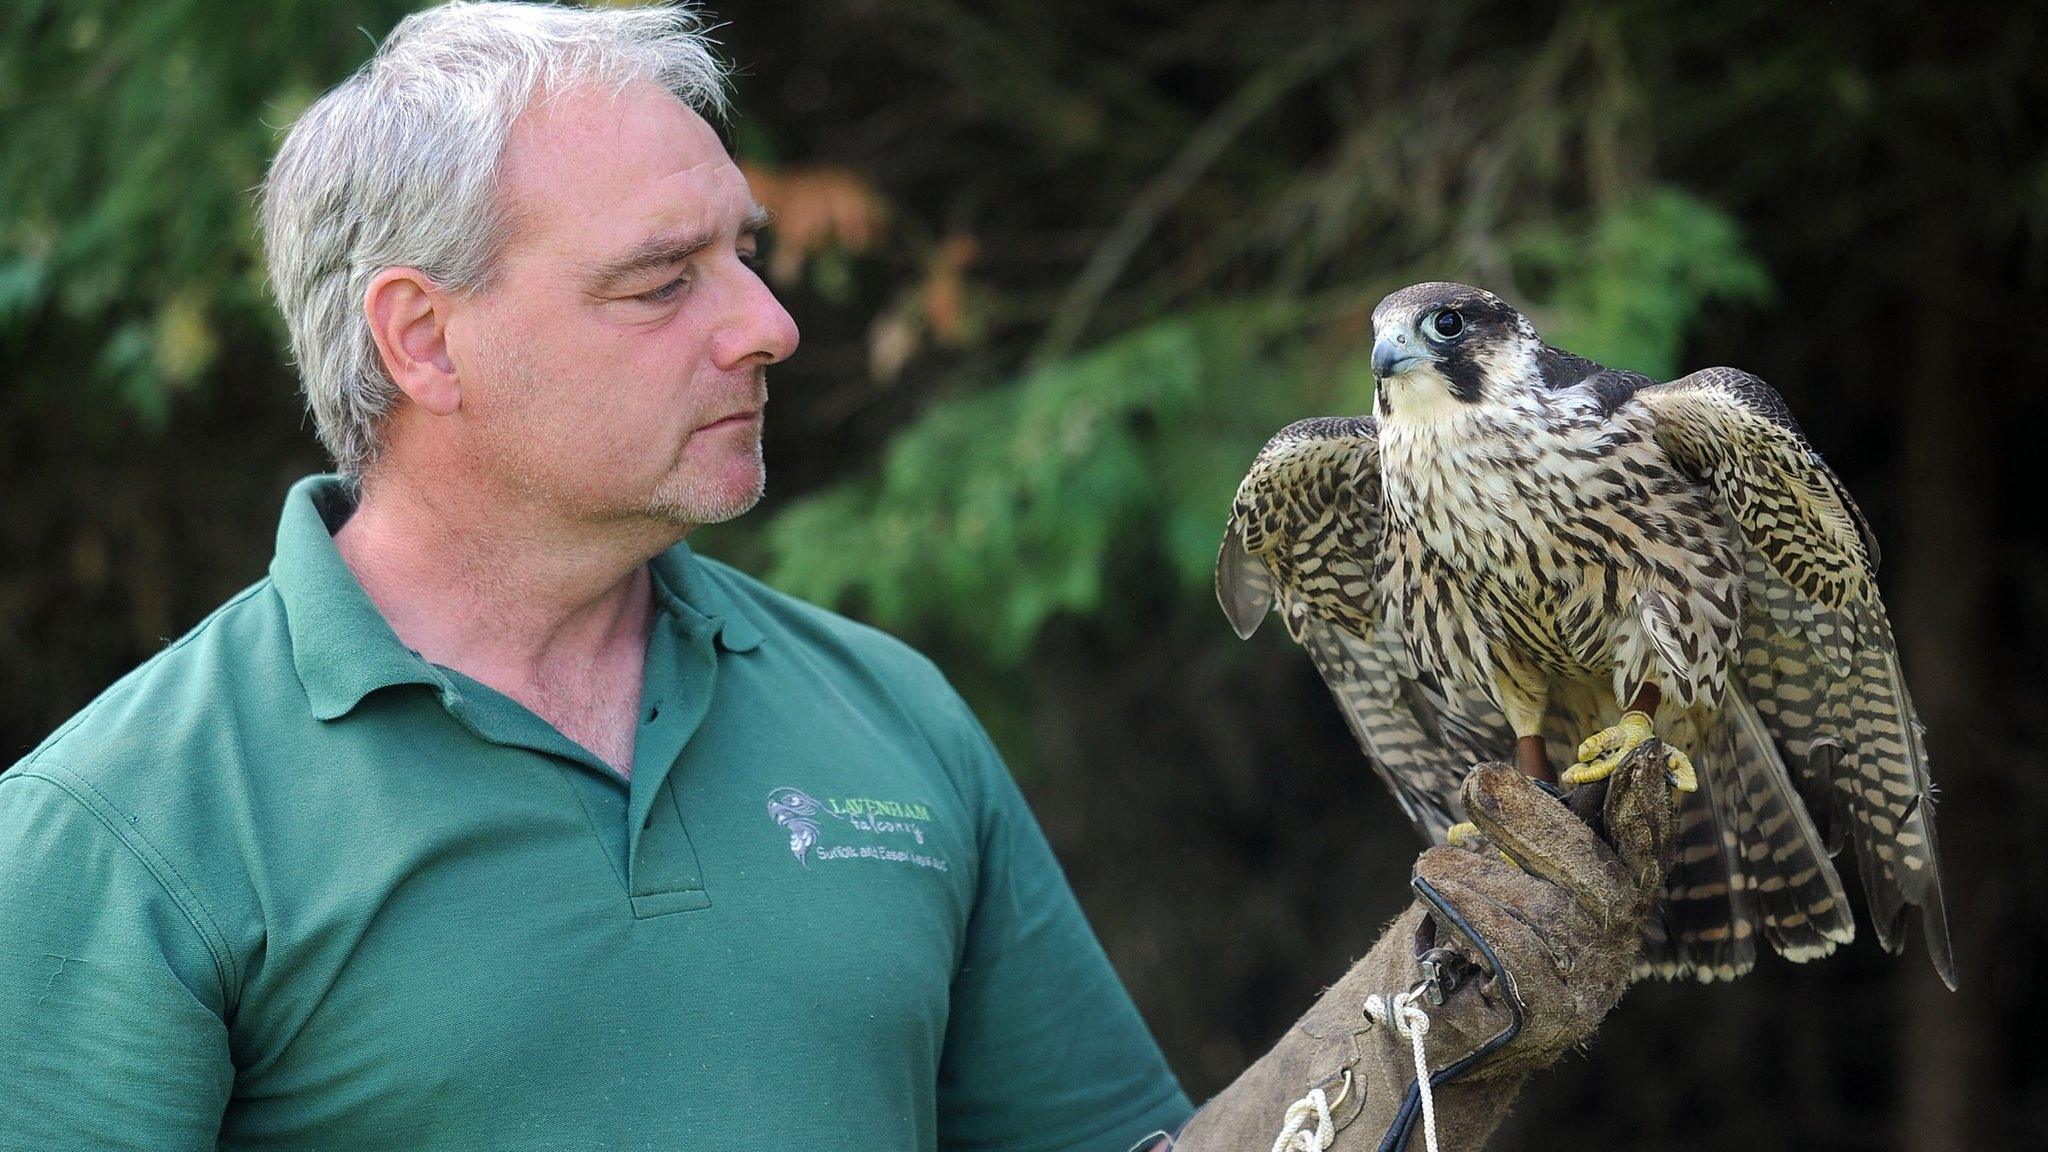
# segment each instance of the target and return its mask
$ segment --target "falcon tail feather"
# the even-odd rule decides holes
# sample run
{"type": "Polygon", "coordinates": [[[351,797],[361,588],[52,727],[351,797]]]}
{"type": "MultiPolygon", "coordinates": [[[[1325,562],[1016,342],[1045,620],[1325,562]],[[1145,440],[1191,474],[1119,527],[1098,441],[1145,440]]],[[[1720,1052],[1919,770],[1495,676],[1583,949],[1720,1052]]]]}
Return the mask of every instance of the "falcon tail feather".
{"type": "Polygon", "coordinates": [[[1738,688],[1731,688],[1717,717],[1726,734],[1726,749],[1736,770],[1738,801],[1738,841],[1744,845],[1744,871],[1756,894],[1764,936],[1779,953],[1796,962],[1821,957],[1854,939],[1855,926],[1846,893],[1820,834],[1792,782],[1789,771],[1759,714],[1738,688]]]}
{"type": "Polygon", "coordinates": [[[1678,722],[1660,725],[1660,737],[1692,758],[1700,783],[1699,791],[1676,797],[1679,806],[1676,857],[1644,930],[1644,953],[1637,970],[1668,979],[1733,980],[1752,969],[1756,956],[1758,906],[1738,848],[1740,793],[1726,732],[1701,715],[1687,711],[1678,722]]]}

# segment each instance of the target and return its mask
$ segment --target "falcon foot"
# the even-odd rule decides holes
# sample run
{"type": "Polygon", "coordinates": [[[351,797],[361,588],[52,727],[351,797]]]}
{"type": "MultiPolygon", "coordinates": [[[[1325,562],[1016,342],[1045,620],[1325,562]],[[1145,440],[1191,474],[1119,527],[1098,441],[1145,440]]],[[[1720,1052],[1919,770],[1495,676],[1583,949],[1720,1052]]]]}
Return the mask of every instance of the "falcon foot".
{"type": "MultiPolygon", "coordinates": [[[[1564,772],[1560,780],[1567,785],[1576,786],[1591,783],[1606,778],[1640,745],[1656,738],[1650,717],[1642,711],[1631,711],[1624,714],[1618,724],[1588,737],[1579,747],[1579,762],[1564,772]]],[[[1694,792],[1697,788],[1697,776],[1687,756],[1676,748],[1669,748],[1666,757],[1667,773],[1674,789],[1681,792],[1694,792]]]]}
{"type": "Polygon", "coordinates": [[[1697,791],[1698,783],[1695,771],[1689,759],[1684,752],[1675,748],[1669,748],[1666,760],[1667,778],[1675,791],[1689,793],[1697,791]]]}

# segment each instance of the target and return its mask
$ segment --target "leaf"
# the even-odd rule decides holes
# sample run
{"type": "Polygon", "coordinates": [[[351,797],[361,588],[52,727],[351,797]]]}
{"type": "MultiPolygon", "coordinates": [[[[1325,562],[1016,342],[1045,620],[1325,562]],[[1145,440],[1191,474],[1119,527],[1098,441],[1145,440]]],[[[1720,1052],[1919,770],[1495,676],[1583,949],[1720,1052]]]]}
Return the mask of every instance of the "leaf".
{"type": "Polygon", "coordinates": [[[1540,326],[1548,343],[1612,365],[1664,379],[1676,374],[1685,332],[1709,303],[1761,303],[1771,298],[1773,285],[1761,264],[1747,252],[1733,218],[1695,196],[1667,187],[1639,197],[1575,227],[1545,226],[1529,230],[1514,248],[1518,278],[1550,286],[1540,297],[1540,326]]]}

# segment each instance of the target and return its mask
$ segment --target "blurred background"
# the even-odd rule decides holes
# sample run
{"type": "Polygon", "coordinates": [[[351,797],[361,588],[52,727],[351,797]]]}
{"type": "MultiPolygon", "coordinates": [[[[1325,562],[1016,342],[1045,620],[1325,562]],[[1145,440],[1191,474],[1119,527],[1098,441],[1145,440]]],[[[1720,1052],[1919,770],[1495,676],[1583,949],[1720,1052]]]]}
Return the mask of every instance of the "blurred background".
{"type": "MultiPolygon", "coordinates": [[[[1887,554],[1882,578],[1934,756],[1962,992],[1942,990],[1917,939],[1889,958],[1869,938],[1810,966],[1768,958],[1736,985],[1641,985],[1584,1052],[1536,1079],[1494,1148],[1833,1149],[2048,1147],[2047,994],[2048,832],[2048,538],[2039,509],[2048,338],[2048,21],[2039,5],[1601,3],[1003,0],[726,0],[717,35],[740,70],[729,140],[779,221],[767,252],[772,280],[805,332],[802,351],[772,377],[769,500],[692,543],[800,594],[884,626],[932,653],[976,704],[1022,780],[1099,932],[1192,1097],[1211,1095],[1268,1046],[1401,907],[1416,842],[1351,741],[1306,658],[1275,626],[1240,644],[1215,606],[1208,577],[1230,494],[1265,437],[1295,417],[1368,410],[1371,306],[1405,282],[1458,278],[1500,291],[1561,347],[1659,376],[1729,362],[1774,383],[1870,515],[1887,554]]],[[[283,129],[416,4],[389,0],[7,0],[0,21],[0,765],[14,760],[108,684],[264,572],[288,482],[323,467],[263,285],[249,198],[283,129]]]]}

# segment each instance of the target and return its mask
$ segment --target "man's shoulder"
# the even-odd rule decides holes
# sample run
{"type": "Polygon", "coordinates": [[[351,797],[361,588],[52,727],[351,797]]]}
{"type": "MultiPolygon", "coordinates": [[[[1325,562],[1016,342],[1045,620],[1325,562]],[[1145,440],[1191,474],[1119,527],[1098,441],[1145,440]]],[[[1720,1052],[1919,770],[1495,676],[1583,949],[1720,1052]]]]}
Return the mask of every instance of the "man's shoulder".
{"type": "Polygon", "coordinates": [[[55,765],[102,788],[141,776],[160,781],[163,772],[179,765],[202,765],[233,754],[237,742],[224,734],[248,730],[250,702],[277,696],[281,678],[294,693],[298,688],[283,608],[267,576],[234,595],[153,656],[119,678],[47,736],[0,780],[19,772],[30,775],[36,765],[55,765]]]}
{"type": "MultiPolygon", "coordinates": [[[[187,976],[213,969],[220,991],[205,993],[216,1010],[240,979],[230,940],[242,940],[258,917],[241,878],[247,769],[264,747],[295,742],[299,734],[275,731],[277,717],[305,713],[281,602],[267,577],[232,596],[182,635],[101,692],[0,777],[0,838],[26,846],[10,860],[15,878],[32,885],[81,863],[121,858],[151,877],[146,892],[162,894],[164,915],[188,921],[195,933],[187,976]]],[[[64,914],[61,898],[33,897],[28,904],[51,916],[64,914]]]]}

